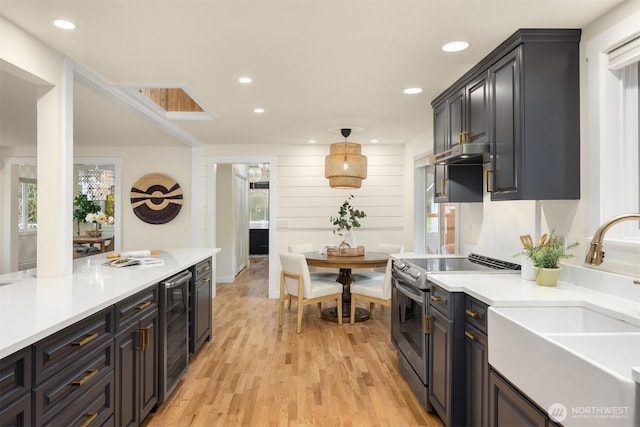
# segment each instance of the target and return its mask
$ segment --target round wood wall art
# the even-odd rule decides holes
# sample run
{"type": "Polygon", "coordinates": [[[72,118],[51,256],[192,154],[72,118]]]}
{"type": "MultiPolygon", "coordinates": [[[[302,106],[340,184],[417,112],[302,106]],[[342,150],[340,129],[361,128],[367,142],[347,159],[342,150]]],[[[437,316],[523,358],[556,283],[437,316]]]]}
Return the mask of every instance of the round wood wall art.
{"type": "Polygon", "coordinates": [[[131,189],[130,198],[133,211],[138,218],[147,223],[154,224],[163,224],[172,220],[178,215],[183,203],[183,193],[179,184],[172,178],[166,175],[158,173],[152,173],[144,176],[134,183],[131,189]]]}

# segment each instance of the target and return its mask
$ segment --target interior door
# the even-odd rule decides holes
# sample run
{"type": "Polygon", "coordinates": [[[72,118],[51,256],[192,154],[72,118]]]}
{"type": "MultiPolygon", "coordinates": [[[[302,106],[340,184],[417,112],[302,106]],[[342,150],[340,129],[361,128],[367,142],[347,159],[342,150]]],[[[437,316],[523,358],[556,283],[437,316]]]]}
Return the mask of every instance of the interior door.
{"type": "Polygon", "coordinates": [[[246,267],[248,256],[249,215],[248,180],[244,177],[235,174],[234,179],[236,203],[235,202],[236,210],[235,249],[236,269],[234,273],[236,275],[246,267]]]}

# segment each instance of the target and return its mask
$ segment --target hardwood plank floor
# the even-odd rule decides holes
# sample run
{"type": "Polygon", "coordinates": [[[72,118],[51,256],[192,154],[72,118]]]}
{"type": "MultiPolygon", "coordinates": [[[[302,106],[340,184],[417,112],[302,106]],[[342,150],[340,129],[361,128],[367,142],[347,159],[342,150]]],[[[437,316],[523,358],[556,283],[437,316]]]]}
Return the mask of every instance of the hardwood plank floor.
{"type": "Polygon", "coordinates": [[[395,350],[390,341],[390,309],[376,307],[375,318],[366,322],[340,325],[316,318],[316,306],[305,307],[301,334],[295,334],[296,313],[294,304],[291,310],[285,310],[284,326],[278,329],[277,300],[268,298],[268,263],[266,258],[252,258],[251,266],[240,274],[233,284],[218,284],[214,307],[213,337],[190,362],[190,367],[184,379],[170,398],[145,423],[148,427],[163,426],[436,426],[442,425],[437,417],[423,410],[398,370],[395,350]]]}

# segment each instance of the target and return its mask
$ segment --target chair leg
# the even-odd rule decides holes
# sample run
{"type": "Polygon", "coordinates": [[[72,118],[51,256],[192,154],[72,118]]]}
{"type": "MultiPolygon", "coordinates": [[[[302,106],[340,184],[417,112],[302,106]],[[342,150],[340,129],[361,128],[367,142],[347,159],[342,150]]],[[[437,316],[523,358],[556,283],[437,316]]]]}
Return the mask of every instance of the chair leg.
{"type": "Polygon", "coordinates": [[[301,328],[303,313],[303,303],[302,298],[299,294],[297,304],[298,304],[297,311],[297,325],[296,332],[299,334],[301,332],[301,328]]]}
{"type": "Polygon", "coordinates": [[[370,318],[373,319],[373,316],[375,307],[375,303],[371,302],[370,303],[370,318]]]}
{"type": "Polygon", "coordinates": [[[343,321],[342,304],[342,294],[339,294],[338,298],[337,299],[337,304],[338,324],[341,325],[342,325],[343,321]]]}
{"type": "Polygon", "coordinates": [[[282,295],[280,296],[279,307],[279,327],[281,327],[283,323],[283,317],[284,303],[284,299],[282,295]]]}
{"type": "Polygon", "coordinates": [[[351,298],[350,318],[350,324],[355,324],[356,303],[356,295],[352,293],[351,298]]]}
{"type": "Polygon", "coordinates": [[[321,304],[319,301],[317,304],[317,317],[320,318],[321,318],[321,304]]]}

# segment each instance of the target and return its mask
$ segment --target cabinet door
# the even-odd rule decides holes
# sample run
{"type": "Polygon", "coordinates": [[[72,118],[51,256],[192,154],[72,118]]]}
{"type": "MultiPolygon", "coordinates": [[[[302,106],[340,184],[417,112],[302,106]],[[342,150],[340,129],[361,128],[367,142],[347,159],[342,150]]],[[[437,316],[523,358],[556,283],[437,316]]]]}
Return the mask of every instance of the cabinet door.
{"type": "Polygon", "coordinates": [[[451,370],[452,352],[452,322],[435,309],[431,309],[431,325],[429,339],[430,356],[429,371],[429,400],[438,414],[446,425],[450,425],[451,414],[449,413],[450,407],[451,370]]]}
{"type": "Polygon", "coordinates": [[[521,127],[521,47],[515,49],[489,69],[490,111],[490,136],[492,143],[492,200],[515,199],[520,197],[519,192],[522,142],[521,127]]]}
{"type": "Polygon", "coordinates": [[[158,337],[159,330],[158,323],[158,310],[153,310],[152,312],[143,317],[140,321],[139,329],[146,331],[143,335],[145,339],[144,350],[138,352],[139,361],[139,365],[138,369],[140,377],[139,394],[139,404],[140,406],[139,419],[141,423],[151,411],[157,403],[158,399],[159,344],[158,337]]]}
{"type": "Polygon", "coordinates": [[[489,425],[493,427],[506,426],[520,426],[543,427],[547,425],[547,416],[541,411],[515,388],[508,383],[500,376],[491,370],[489,379],[490,383],[490,392],[489,425]]]}
{"type": "Polygon", "coordinates": [[[27,394],[11,404],[1,408],[0,411],[0,427],[27,427],[33,425],[31,415],[31,395],[27,394]]]}
{"type": "Polygon", "coordinates": [[[465,99],[465,89],[463,88],[453,95],[447,100],[448,119],[448,132],[449,148],[453,147],[461,143],[461,135],[466,129],[466,123],[465,110],[466,106],[465,99]]]}
{"type": "Polygon", "coordinates": [[[488,394],[489,390],[488,379],[488,369],[487,336],[471,325],[467,322],[465,325],[465,355],[466,409],[466,420],[465,425],[470,427],[481,426],[486,426],[488,422],[488,394]]]}
{"type": "Polygon", "coordinates": [[[139,345],[138,323],[134,323],[117,335],[116,342],[116,425],[123,426],[136,426],[139,424],[137,415],[138,389],[139,378],[137,368],[137,349],[139,345]]]}
{"type": "Polygon", "coordinates": [[[489,100],[487,86],[487,74],[486,71],[466,86],[466,100],[467,106],[466,113],[466,129],[469,133],[468,138],[468,143],[489,143],[489,138],[488,134],[489,100]]]}
{"type": "Polygon", "coordinates": [[[196,348],[196,352],[206,339],[210,339],[212,314],[212,308],[211,293],[212,286],[211,279],[211,275],[199,279],[195,285],[195,304],[197,305],[195,326],[196,348]]]}

